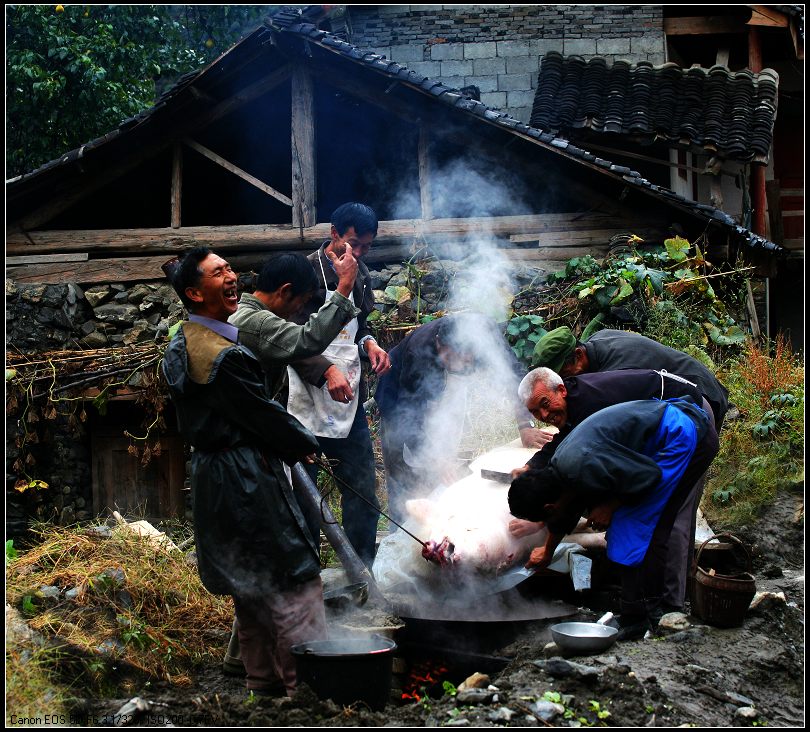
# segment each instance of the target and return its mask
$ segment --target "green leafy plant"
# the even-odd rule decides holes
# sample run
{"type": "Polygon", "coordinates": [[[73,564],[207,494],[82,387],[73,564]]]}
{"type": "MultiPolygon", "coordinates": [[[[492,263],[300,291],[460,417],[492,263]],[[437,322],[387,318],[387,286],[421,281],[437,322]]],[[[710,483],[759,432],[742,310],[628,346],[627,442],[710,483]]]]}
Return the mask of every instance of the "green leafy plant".
{"type": "Polygon", "coordinates": [[[534,314],[516,315],[509,320],[506,327],[506,338],[517,358],[523,363],[529,366],[536,344],[548,331],[543,327],[545,321],[542,316],[534,314]]]}
{"type": "Polygon", "coordinates": [[[597,714],[598,719],[602,720],[606,719],[612,715],[609,711],[602,709],[600,703],[596,700],[588,700],[589,710],[597,714]]]}
{"type": "Polygon", "coordinates": [[[13,544],[14,544],[13,539],[10,539],[5,541],[5,546],[6,568],[8,568],[9,564],[14,561],[18,557],[18,553],[13,544]]]}
{"type": "Polygon", "coordinates": [[[453,697],[457,695],[457,687],[449,681],[442,681],[442,687],[445,695],[453,697]]]}
{"type": "Polygon", "coordinates": [[[31,595],[25,595],[22,599],[21,606],[21,610],[24,615],[28,617],[33,617],[37,612],[37,608],[31,595]]]}

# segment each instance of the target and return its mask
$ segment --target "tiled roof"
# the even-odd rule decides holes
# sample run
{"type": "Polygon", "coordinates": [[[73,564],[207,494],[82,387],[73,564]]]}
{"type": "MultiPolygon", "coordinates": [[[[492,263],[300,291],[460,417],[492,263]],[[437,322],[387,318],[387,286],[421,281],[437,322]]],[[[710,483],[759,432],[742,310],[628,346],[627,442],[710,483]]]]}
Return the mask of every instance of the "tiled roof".
{"type": "Polygon", "coordinates": [[[428,93],[438,101],[514,133],[524,135],[578,163],[601,168],[605,173],[628,186],[649,194],[704,220],[708,224],[720,225],[730,233],[733,239],[742,241],[751,247],[781,254],[785,251],[782,247],[741,226],[728,214],[705,204],[698,203],[672,191],[652,183],[633,170],[599,157],[553,134],[523,123],[500,110],[492,108],[452,88],[375,53],[365,51],[310,23],[302,22],[306,8],[285,6],[275,12],[267,22],[268,27],[259,29],[203,70],[186,75],[159,99],[155,106],[122,123],[118,129],[29,173],[7,182],[7,196],[14,184],[24,184],[42,174],[77,160],[83,150],[102,147],[106,141],[120,138],[131,128],[150,121],[160,112],[168,112],[173,101],[185,87],[217,74],[234,53],[239,59],[261,47],[272,49],[277,41],[271,36],[276,33],[288,38],[296,36],[339,55],[359,65],[384,74],[405,85],[428,93]]]}
{"type": "Polygon", "coordinates": [[[747,70],[732,72],[720,64],[707,69],[697,66],[685,70],[672,62],[655,67],[647,61],[634,64],[620,60],[609,66],[604,58],[596,57],[586,61],[580,56],[566,56],[550,51],[542,60],[530,122],[533,126],[555,134],[567,134],[586,128],[601,133],[614,133],[699,147],[714,156],[741,161],[767,162],[771,145],[777,105],[778,73],[767,68],[756,74],[747,70]]]}

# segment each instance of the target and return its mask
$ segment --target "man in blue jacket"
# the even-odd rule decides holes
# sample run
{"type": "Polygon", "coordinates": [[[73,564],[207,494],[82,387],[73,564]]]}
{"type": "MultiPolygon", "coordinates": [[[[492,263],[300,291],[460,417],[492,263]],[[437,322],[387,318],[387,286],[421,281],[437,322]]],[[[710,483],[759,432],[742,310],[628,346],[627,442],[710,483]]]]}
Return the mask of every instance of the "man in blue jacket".
{"type": "Polygon", "coordinates": [[[692,499],[698,477],[704,473],[719,449],[717,434],[707,414],[689,398],[662,401],[655,399],[624,402],[598,411],[576,426],[560,444],[545,468],[527,470],[512,482],[509,494],[510,509],[517,518],[545,522],[549,533],[544,545],[533,550],[526,567],[547,567],[559,542],[575,526],[581,516],[587,516],[590,527],[607,530],[607,556],[621,567],[622,581],[621,614],[618,620],[621,640],[640,637],[661,618],[665,567],[671,551],[672,525],[682,505],[692,499]]]}

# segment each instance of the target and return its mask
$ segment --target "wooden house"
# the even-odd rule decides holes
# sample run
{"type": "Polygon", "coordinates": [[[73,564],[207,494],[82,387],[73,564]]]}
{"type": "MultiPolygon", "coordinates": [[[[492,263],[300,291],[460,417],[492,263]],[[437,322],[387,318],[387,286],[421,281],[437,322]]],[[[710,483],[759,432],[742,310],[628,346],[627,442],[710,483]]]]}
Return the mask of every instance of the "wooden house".
{"type": "MultiPolygon", "coordinates": [[[[738,253],[761,262],[782,256],[781,246],[741,225],[724,212],[649,180],[642,173],[549,132],[530,126],[463,93],[376,54],[367,52],[302,19],[299,9],[281,11],[206,68],[183,78],[148,111],[32,172],[7,181],[7,278],[16,283],[130,283],[164,280],[160,266],[173,254],[202,243],[227,257],[237,270],[253,269],[272,251],[313,251],[328,235],[330,214],[339,204],[355,199],[371,205],[381,218],[378,239],[366,260],[370,266],[407,259],[415,242],[441,254],[452,243],[477,238],[510,258],[556,271],[567,258],[586,253],[605,255],[614,236],[630,232],[659,243],[674,230],[692,240],[702,236],[712,252],[732,258],[738,253]],[[484,179],[505,193],[482,201],[474,188],[484,179]]],[[[176,445],[158,481],[168,481],[161,502],[176,512],[183,452],[176,445]]],[[[92,437],[108,456],[121,449],[109,444],[107,427],[92,437]]],[[[122,474],[119,463],[101,461],[98,476],[122,474]]],[[[117,498],[95,489],[97,512],[117,498]]]]}

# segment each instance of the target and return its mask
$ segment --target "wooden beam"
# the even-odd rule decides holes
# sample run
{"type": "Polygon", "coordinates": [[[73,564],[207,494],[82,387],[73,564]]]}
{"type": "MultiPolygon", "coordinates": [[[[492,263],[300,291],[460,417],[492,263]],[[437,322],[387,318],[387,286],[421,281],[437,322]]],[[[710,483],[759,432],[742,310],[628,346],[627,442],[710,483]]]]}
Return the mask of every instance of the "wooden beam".
{"type": "Polygon", "coordinates": [[[184,140],[185,144],[201,154],[260,190],[288,206],[292,206],[292,200],[267,184],[195,141],[188,138],[184,140]]]}
{"type": "Polygon", "coordinates": [[[729,60],[730,56],[730,48],[724,47],[718,49],[716,56],[716,64],[728,67],[729,60]]]}
{"type": "Polygon", "coordinates": [[[296,67],[292,75],[291,134],[292,156],[292,222],[294,227],[305,228],[317,223],[316,192],[317,188],[316,176],[314,98],[312,77],[306,69],[296,67]]]}
{"type": "Polygon", "coordinates": [[[12,265],[37,264],[58,263],[87,261],[90,256],[86,253],[73,253],[71,254],[45,254],[35,255],[9,256],[5,257],[5,262],[7,266],[12,265]]]}
{"type": "MultiPolygon", "coordinates": [[[[71,182],[69,190],[53,196],[47,204],[29,213],[19,220],[11,223],[22,230],[28,230],[40,227],[88,196],[94,193],[135,168],[146,160],[158,154],[172,143],[168,140],[146,146],[133,145],[130,157],[121,161],[120,165],[113,169],[103,171],[93,175],[84,175],[71,182]]],[[[282,83],[290,76],[292,68],[288,65],[271,73],[264,79],[255,83],[202,115],[180,115],[188,121],[183,125],[182,135],[192,134],[274,88],[282,83]]]]}
{"type": "Polygon", "coordinates": [[[706,17],[692,17],[664,18],[663,28],[666,35],[696,35],[741,33],[746,31],[745,23],[741,18],[721,16],[708,16],[706,17]]]}
{"type": "Polygon", "coordinates": [[[789,27],[789,22],[788,18],[784,13],[769,7],[762,5],[751,5],[752,13],[751,18],[747,21],[747,25],[752,25],[774,27],[789,27]]]}
{"type": "Polygon", "coordinates": [[[171,227],[176,229],[181,226],[182,175],[182,144],[175,143],[173,151],[172,180],[171,178],[171,227]]]}
{"type": "MultiPolygon", "coordinates": [[[[315,248],[329,236],[330,224],[324,223],[303,229],[303,242],[300,230],[287,225],[256,225],[197,227],[134,229],[35,231],[29,233],[11,232],[6,237],[6,253],[10,255],[46,254],[73,252],[107,254],[120,253],[161,254],[166,257],[199,244],[221,251],[267,251],[315,248]]],[[[624,227],[641,223],[638,219],[619,219],[592,211],[514,216],[434,219],[429,221],[418,219],[380,221],[376,243],[411,241],[423,236],[467,237],[485,232],[488,236],[508,238],[513,235],[530,234],[533,238],[538,232],[585,227],[595,228],[624,227]]]]}
{"type": "Polygon", "coordinates": [[[418,158],[419,178],[421,209],[422,218],[428,220],[433,218],[430,184],[430,165],[429,146],[430,140],[429,131],[427,126],[423,121],[419,129],[418,158]]]}

